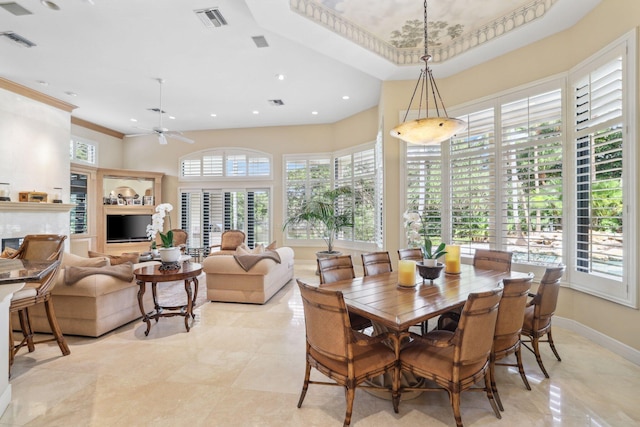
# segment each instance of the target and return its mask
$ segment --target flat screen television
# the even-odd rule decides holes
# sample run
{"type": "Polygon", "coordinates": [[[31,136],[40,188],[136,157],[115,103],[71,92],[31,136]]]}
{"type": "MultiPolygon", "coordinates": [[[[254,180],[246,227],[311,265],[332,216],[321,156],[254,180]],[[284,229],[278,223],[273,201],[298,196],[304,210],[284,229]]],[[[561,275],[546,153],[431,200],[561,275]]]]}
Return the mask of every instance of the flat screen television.
{"type": "Polygon", "coordinates": [[[147,241],[148,239],[146,232],[147,225],[151,224],[152,218],[152,214],[108,214],[106,220],[106,239],[107,243],[122,243],[147,241]]]}

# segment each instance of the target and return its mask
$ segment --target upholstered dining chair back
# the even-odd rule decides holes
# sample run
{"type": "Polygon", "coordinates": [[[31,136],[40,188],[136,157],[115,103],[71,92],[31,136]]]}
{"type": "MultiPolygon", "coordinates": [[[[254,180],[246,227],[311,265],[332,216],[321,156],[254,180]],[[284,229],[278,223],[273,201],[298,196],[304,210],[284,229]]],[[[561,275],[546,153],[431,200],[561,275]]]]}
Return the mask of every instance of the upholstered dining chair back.
{"type": "Polygon", "coordinates": [[[504,251],[481,249],[476,249],[473,260],[473,266],[480,269],[493,270],[497,271],[510,272],[511,270],[512,257],[513,253],[512,252],[504,251]]]}
{"type": "Polygon", "coordinates": [[[492,353],[490,357],[490,370],[491,386],[499,408],[504,410],[497,388],[495,377],[495,365],[504,365],[517,367],[526,389],[531,389],[525,374],[521,356],[521,343],[520,336],[529,292],[534,275],[529,273],[528,277],[503,279],[503,294],[499,306],[495,329],[492,353]],[[512,354],[516,354],[516,363],[495,363],[512,354]]]}
{"type": "Polygon", "coordinates": [[[321,285],[322,284],[332,283],[341,280],[351,279],[355,278],[355,273],[351,255],[343,255],[339,256],[324,258],[318,258],[317,261],[321,285]]]}
{"type": "Polygon", "coordinates": [[[66,237],[65,235],[45,234],[33,234],[25,236],[22,243],[15,254],[11,257],[13,258],[38,261],[47,260],[57,260],[61,259],[62,254],[66,237]]]}
{"type": "Polygon", "coordinates": [[[458,327],[455,332],[458,336],[456,340],[457,344],[454,353],[454,367],[462,368],[474,365],[480,367],[489,360],[489,356],[491,352],[500,299],[502,295],[501,288],[486,292],[470,294],[463,308],[458,327]]]}
{"type": "Polygon", "coordinates": [[[400,249],[398,250],[398,254],[399,260],[407,260],[422,261],[424,257],[423,258],[422,250],[419,248],[407,248],[405,249],[400,249]]]}
{"type": "MultiPolygon", "coordinates": [[[[398,397],[395,378],[398,372],[395,351],[383,342],[392,338],[387,332],[372,338],[352,330],[345,302],[341,292],[310,285],[297,280],[304,308],[306,339],[306,366],[304,383],[298,404],[299,409],[306,395],[309,384],[338,385],[345,387],[346,411],[343,426],[350,424],[356,387],[368,379],[392,371],[394,376],[393,389],[394,397],[398,397]],[[310,375],[311,368],[315,368],[321,373],[330,378],[330,382],[311,380],[310,375]]],[[[364,385],[369,388],[382,388],[364,385]]],[[[393,407],[398,409],[395,402],[393,407]]]]}
{"type": "Polygon", "coordinates": [[[529,292],[533,278],[533,274],[529,274],[526,278],[521,278],[503,279],[503,295],[499,307],[494,340],[494,353],[500,353],[511,348],[518,343],[524,318],[524,314],[529,292]]]}
{"type": "Polygon", "coordinates": [[[327,358],[345,363],[354,356],[349,345],[351,333],[348,314],[342,293],[313,287],[298,280],[303,303],[307,341],[312,351],[327,358]]]}
{"type": "Polygon", "coordinates": [[[490,291],[469,294],[461,313],[457,329],[453,332],[444,330],[435,330],[423,335],[411,335],[415,338],[400,351],[400,370],[408,371],[419,377],[435,382],[439,387],[430,386],[428,382],[414,387],[402,387],[400,392],[417,390],[434,391],[447,390],[457,426],[462,426],[460,407],[460,393],[469,389],[484,390],[497,418],[502,418],[490,388],[489,361],[500,300],[503,292],[501,288],[496,288],[490,291]],[[484,388],[471,387],[484,379],[484,388]]]}
{"type": "Polygon", "coordinates": [[[565,270],[565,265],[557,267],[550,267],[546,269],[534,298],[534,318],[538,324],[534,326],[539,330],[545,328],[550,324],[552,316],[554,315],[556,310],[560,286],[560,282],[565,270]]]}
{"type": "Polygon", "coordinates": [[[365,276],[374,275],[383,273],[387,273],[392,271],[392,267],[389,253],[385,251],[383,252],[379,252],[366,253],[361,255],[364,273],[365,276]]]}
{"type": "Polygon", "coordinates": [[[551,322],[556,309],[560,286],[560,281],[566,269],[566,265],[561,265],[554,267],[548,267],[543,276],[535,294],[529,294],[534,298],[527,303],[521,334],[529,338],[522,341],[523,345],[528,349],[534,353],[538,364],[545,377],[549,378],[549,374],[543,364],[539,347],[539,342],[548,342],[550,347],[558,361],[562,361],[553,342],[551,326],[551,322]],[[546,335],[546,340],[540,340],[546,335]],[[531,347],[527,346],[527,343],[531,343],[531,347]]]}

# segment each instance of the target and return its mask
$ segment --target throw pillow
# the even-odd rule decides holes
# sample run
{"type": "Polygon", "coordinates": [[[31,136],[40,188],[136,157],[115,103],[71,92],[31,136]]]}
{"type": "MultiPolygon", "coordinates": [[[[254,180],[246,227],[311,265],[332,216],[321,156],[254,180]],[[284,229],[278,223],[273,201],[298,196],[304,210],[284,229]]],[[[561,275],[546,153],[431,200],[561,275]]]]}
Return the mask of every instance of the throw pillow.
{"type": "Polygon", "coordinates": [[[64,268],[68,266],[81,267],[103,267],[109,265],[109,261],[108,257],[104,256],[96,257],[89,257],[89,258],[76,255],[68,252],[64,252],[61,263],[61,268],[64,268]]]}
{"type": "Polygon", "coordinates": [[[239,245],[235,250],[235,254],[238,255],[244,255],[249,254],[251,253],[249,248],[243,243],[244,244],[239,245]]]}
{"type": "Polygon", "coordinates": [[[265,249],[263,244],[258,244],[260,245],[255,246],[252,252],[254,254],[261,254],[265,252],[265,249]]]}
{"type": "Polygon", "coordinates": [[[0,255],[0,258],[11,258],[17,251],[17,249],[6,247],[2,252],[0,255]]]}
{"type": "Polygon", "coordinates": [[[99,253],[91,251],[89,251],[89,257],[93,258],[98,257],[105,257],[109,260],[111,265],[116,265],[123,264],[127,262],[130,262],[134,264],[139,262],[139,253],[136,252],[132,253],[124,253],[120,256],[116,255],[112,255],[99,253]]]}
{"type": "Polygon", "coordinates": [[[277,249],[277,241],[273,241],[264,249],[269,250],[273,250],[277,249]]]}

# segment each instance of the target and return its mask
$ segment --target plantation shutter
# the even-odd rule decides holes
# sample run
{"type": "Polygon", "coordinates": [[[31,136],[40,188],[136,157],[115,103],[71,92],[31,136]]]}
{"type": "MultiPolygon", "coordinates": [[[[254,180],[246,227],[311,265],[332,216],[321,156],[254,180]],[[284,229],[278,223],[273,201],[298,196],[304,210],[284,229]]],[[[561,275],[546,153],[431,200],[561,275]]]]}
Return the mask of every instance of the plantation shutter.
{"type": "Polygon", "coordinates": [[[576,271],[582,273],[594,273],[616,281],[622,281],[623,271],[624,227],[623,170],[624,136],[623,103],[623,57],[620,55],[576,80],[573,86],[574,94],[574,123],[577,177],[576,183],[577,201],[575,213],[577,217],[576,232],[576,271]]]}
{"type": "Polygon", "coordinates": [[[442,239],[442,172],[442,145],[420,145],[408,144],[406,151],[406,178],[407,210],[418,212],[425,220],[428,225],[428,232],[435,242],[442,239]]]}
{"type": "Polygon", "coordinates": [[[563,145],[562,122],[562,91],[558,89],[501,105],[502,145],[502,203],[501,207],[502,249],[513,251],[513,262],[552,263],[562,262],[563,201],[562,152],[563,145]]]}
{"type": "Polygon", "coordinates": [[[478,247],[494,248],[496,243],[496,223],[495,219],[496,205],[496,157],[494,117],[494,109],[490,108],[459,117],[467,122],[467,130],[457,135],[451,140],[450,155],[450,183],[451,217],[452,235],[450,241],[462,245],[462,253],[472,254],[471,246],[478,247]]]}

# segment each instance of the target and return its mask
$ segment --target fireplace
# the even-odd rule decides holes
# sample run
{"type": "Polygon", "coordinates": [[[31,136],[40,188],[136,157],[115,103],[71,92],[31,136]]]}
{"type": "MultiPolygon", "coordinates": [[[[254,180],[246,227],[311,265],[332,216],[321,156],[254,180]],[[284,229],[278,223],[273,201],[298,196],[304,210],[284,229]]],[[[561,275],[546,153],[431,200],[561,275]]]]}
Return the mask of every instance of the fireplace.
{"type": "Polygon", "coordinates": [[[24,237],[29,234],[60,234],[69,236],[70,232],[70,209],[76,205],[70,204],[38,203],[31,202],[0,202],[0,240],[3,250],[7,247],[18,248],[24,237]]]}
{"type": "Polygon", "coordinates": [[[1,247],[0,251],[5,252],[3,251],[7,248],[18,249],[20,245],[21,245],[24,238],[22,237],[18,237],[14,238],[2,238],[1,243],[1,247]]]}

